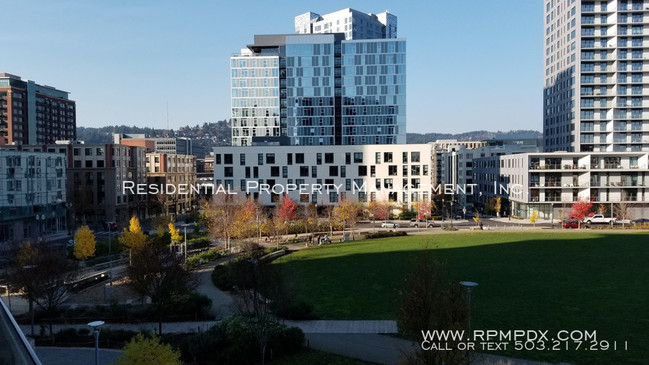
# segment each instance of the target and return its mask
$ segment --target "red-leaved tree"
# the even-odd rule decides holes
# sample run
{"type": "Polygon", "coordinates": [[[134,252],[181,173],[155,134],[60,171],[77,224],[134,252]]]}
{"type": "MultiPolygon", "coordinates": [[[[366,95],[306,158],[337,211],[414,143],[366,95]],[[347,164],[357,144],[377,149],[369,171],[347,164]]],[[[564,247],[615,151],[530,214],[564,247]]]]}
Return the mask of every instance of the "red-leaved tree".
{"type": "Polygon", "coordinates": [[[593,207],[592,201],[580,199],[572,205],[572,209],[570,213],[570,217],[578,220],[579,228],[581,223],[590,213],[593,207]]]}
{"type": "Polygon", "coordinates": [[[298,206],[288,195],[284,195],[280,201],[277,210],[277,215],[280,220],[285,223],[295,220],[297,217],[297,210],[298,206]]]}
{"type": "MultiPolygon", "coordinates": [[[[288,233],[288,229],[291,222],[297,218],[297,211],[298,207],[296,203],[287,195],[283,195],[279,203],[276,208],[273,225],[276,227],[277,233],[282,235],[288,233]]],[[[276,244],[279,245],[279,239],[276,244]]]]}

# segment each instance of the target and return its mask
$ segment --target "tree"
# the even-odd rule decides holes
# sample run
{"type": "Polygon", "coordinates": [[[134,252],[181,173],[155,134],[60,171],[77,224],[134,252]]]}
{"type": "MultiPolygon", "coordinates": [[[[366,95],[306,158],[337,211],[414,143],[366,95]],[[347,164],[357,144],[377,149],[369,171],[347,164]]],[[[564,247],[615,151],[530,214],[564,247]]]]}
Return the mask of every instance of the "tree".
{"type": "Polygon", "coordinates": [[[74,238],[75,242],[73,253],[76,258],[80,260],[85,260],[95,254],[96,246],[95,236],[89,228],[89,227],[84,225],[79,228],[75,234],[74,238]]]}
{"type": "MultiPolygon", "coordinates": [[[[448,279],[446,265],[433,259],[427,253],[418,260],[413,269],[407,276],[400,293],[401,299],[400,313],[398,319],[399,331],[414,340],[424,341],[422,330],[460,331],[467,329],[470,312],[467,303],[460,285],[448,279]]],[[[460,350],[457,345],[462,340],[449,338],[443,346],[447,346],[449,350],[437,350],[426,351],[416,350],[407,355],[405,364],[468,364],[468,351],[460,350]]]]}
{"type": "Polygon", "coordinates": [[[125,346],[122,350],[123,357],[118,360],[118,365],[181,365],[180,352],[172,348],[171,345],[161,343],[158,337],[154,336],[150,337],[146,337],[141,333],[137,333],[125,346]]]}
{"type": "Polygon", "coordinates": [[[389,216],[390,208],[390,203],[381,201],[371,201],[368,205],[368,210],[370,218],[372,218],[373,222],[373,227],[376,220],[387,220],[389,216]]]}
{"type": "Polygon", "coordinates": [[[497,217],[500,217],[500,213],[502,206],[501,197],[497,196],[492,198],[492,203],[491,205],[493,209],[496,213],[497,217]]]}
{"type": "Polygon", "coordinates": [[[129,284],[134,291],[143,297],[151,297],[152,307],[159,316],[159,333],[162,333],[162,319],[168,305],[172,303],[174,297],[186,293],[197,284],[189,271],[185,269],[181,258],[163,245],[149,242],[140,249],[132,252],[132,263],[127,269],[127,274],[130,280],[129,284]]]}
{"type": "Polygon", "coordinates": [[[339,197],[338,201],[338,205],[333,209],[333,215],[342,226],[343,232],[344,235],[345,228],[348,227],[351,229],[352,236],[353,238],[353,228],[358,221],[358,216],[361,211],[361,206],[357,201],[348,199],[343,199],[339,197]]]}
{"type": "Polygon", "coordinates": [[[425,221],[431,214],[431,213],[433,206],[432,202],[427,200],[422,200],[415,203],[415,207],[417,214],[417,220],[421,221],[425,221]]]}
{"type": "Polygon", "coordinates": [[[238,211],[242,208],[242,202],[237,199],[229,197],[223,197],[217,194],[211,201],[206,203],[203,207],[203,213],[208,226],[208,230],[211,236],[221,239],[224,243],[226,249],[231,249],[231,238],[236,235],[237,228],[236,223],[238,211]]]}
{"type": "MultiPolygon", "coordinates": [[[[287,195],[283,195],[279,203],[277,204],[273,218],[268,227],[271,232],[278,237],[288,233],[289,226],[293,220],[297,219],[297,204],[287,195]]],[[[279,245],[279,240],[277,240],[277,245],[279,245]]]]}
{"type": "MultiPolygon", "coordinates": [[[[45,313],[50,319],[67,297],[67,284],[74,281],[78,274],[77,265],[51,246],[44,245],[34,246],[28,242],[17,247],[10,271],[10,277],[14,285],[22,289],[23,297],[37,304],[45,313]]],[[[50,321],[50,335],[52,332],[52,325],[50,321]]]]}
{"type": "Polygon", "coordinates": [[[628,211],[630,204],[628,201],[628,196],[624,189],[621,193],[621,197],[619,202],[614,205],[613,210],[616,217],[622,222],[623,228],[628,217],[628,211]]]}
{"type": "Polygon", "coordinates": [[[305,233],[313,232],[317,229],[318,225],[318,216],[316,204],[312,203],[303,208],[302,220],[304,224],[305,229],[305,233]]]}
{"type": "Polygon", "coordinates": [[[130,219],[128,231],[125,227],[123,232],[118,238],[119,243],[124,247],[130,250],[135,249],[139,249],[144,245],[146,241],[146,237],[143,232],[138,217],[134,216],[130,219]]]}
{"type": "Polygon", "coordinates": [[[476,209],[475,216],[474,215],[473,219],[477,226],[481,228],[482,230],[482,218],[479,212],[476,209]]]}
{"type": "Polygon", "coordinates": [[[253,200],[248,199],[235,214],[233,236],[240,239],[244,239],[256,236],[258,234],[257,219],[261,213],[261,208],[258,203],[253,200]]]}
{"type": "Polygon", "coordinates": [[[578,220],[578,225],[580,228],[581,223],[584,219],[584,218],[588,216],[592,209],[593,205],[591,201],[587,200],[580,199],[572,205],[572,209],[569,214],[570,218],[578,220]]]}
{"type": "Polygon", "coordinates": [[[173,223],[169,223],[168,226],[170,234],[171,240],[171,245],[178,244],[182,238],[180,231],[173,223]]]}
{"type": "Polygon", "coordinates": [[[277,208],[277,215],[281,221],[286,222],[294,221],[297,217],[297,204],[293,202],[293,201],[288,195],[284,195],[281,199],[279,204],[277,208]]]}
{"type": "Polygon", "coordinates": [[[535,210],[533,210],[530,217],[529,221],[534,224],[534,227],[538,219],[538,212],[535,210]]]}
{"type": "Polygon", "coordinates": [[[603,203],[600,203],[598,206],[598,210],[597,210],[599,214],[605,215],[607,213],[608,209],[607,210],[607,205],[603,203]]]}

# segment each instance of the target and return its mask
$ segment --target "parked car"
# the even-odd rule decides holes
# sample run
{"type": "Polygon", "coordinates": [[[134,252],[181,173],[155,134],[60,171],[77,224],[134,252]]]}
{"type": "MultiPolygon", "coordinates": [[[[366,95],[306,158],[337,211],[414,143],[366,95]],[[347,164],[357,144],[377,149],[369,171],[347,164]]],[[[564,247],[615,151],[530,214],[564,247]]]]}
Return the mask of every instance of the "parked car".
{"type": "Polygon", "coordinates": [[[595,215],[587,217],[583,220],[584,223],[591,224],[613,224],[616,222],[616,218],[608,218],[601,214],[595,214],[595,215]]]}
{"type": "Polygon", "coordinates": [[[563,222],[563,228],[579,228],[579,221],[576,219],[569,219],[563,222]]]}
{"type": "Polygon", "coordinates": [[[410,220],[410,227],[420,228],[418,227],[422,226],[420,227],[426,227],[430,228],[435,227],[434,222],[432,221],[416,220],[418,219],[414,218],[410,220]]]}
{"type": "Polygon", "coordinates": [[[389,222],[384,222],[381,224],[381,228],[398,228],[399,226],[399,224],[395,222],[387,221],[389,222]]]}
{"type": "Polygon", "coordinates": [[[640,219],[633,220],[632,223],[635,224],[645,224],[649,223],[649,218],[638,218],[640,219]]]}

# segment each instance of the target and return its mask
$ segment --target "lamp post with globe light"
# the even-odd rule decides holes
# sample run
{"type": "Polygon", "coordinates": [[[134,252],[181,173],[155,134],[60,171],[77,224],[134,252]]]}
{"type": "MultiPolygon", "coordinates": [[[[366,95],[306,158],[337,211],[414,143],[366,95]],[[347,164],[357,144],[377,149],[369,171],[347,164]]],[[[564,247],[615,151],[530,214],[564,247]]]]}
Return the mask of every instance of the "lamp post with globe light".
{"type": "Polygon", "coordinates": [[[468,328],[470,331],[471,327],[471,289],[474,287],[478,286],[478,283],[470,281],[463,281],[459,282],[459,284],[467,289],[467,306],[469,310],[468,328]]]}
{"type": "Polygon", "coordinates": [[[87,325],[93,329],[94,340],[95,342],[95,365],[98,365],[98,347],[99,331],[98,327],[99,327],[106,323],[103,321],[95,321],[88,323],[89,324],[87,325]]]}

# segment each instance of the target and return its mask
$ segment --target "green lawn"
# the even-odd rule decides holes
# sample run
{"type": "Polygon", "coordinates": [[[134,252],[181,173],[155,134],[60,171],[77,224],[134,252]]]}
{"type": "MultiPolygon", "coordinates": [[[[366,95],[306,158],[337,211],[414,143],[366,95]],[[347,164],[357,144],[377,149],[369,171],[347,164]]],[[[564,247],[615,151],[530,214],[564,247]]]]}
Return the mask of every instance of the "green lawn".
{"type": "Polygon", "coordinates": [[[302,250],[278,259],[275,263],[296,291],[299,298],[312,304],[317,315],[326,319],[396,319],[399,305],[399,290],[404,277],[423,250],[430,249],[435,257],[446,260],[452,279],[476,281],[480,284],[472,293],[472,328],[504,330],[510,329],[575,330],[597,330],[598,340],[628,341],[629,351],[616,351],[504,352],[511,356],[551,361],[565,361],[583,363],[647,363],[649,356],[649,233],[550,232],[516,233],[476,232],[476,233],[402,237],[361,241],[302,250]]]}

